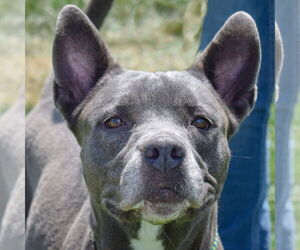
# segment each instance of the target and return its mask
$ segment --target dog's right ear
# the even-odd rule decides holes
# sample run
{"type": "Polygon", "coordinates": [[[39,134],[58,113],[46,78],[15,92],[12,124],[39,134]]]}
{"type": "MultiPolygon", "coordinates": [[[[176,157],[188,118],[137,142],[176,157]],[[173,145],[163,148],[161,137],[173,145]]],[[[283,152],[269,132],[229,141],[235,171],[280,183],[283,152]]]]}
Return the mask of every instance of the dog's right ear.
{"type": "Polygon", "coordinates": [[[246,12],[237,12],[229,18],[204,51],[198,57],[190,72],[203,72],[214,88],[219,96],[227,106],[235,118],[235,120],[239,123],[249,114],[253,107],[256,99],[256,82],[260,64],[260,43],[258,31],[254,20],[246,12]]]}
{"type": "Polygon", "coordinates": [[[57,21],[56,34],[53,47],[53,65],[55,78],[54,83],[54,96],[55,104],[70,125],[74,120],[74,111],[100,79],[109,69],[117,65],[111,56],[107,47],[99,35],[98,31],[85,14],[78,8],[72,5],[67,5],[60,13],[57,21]]]}

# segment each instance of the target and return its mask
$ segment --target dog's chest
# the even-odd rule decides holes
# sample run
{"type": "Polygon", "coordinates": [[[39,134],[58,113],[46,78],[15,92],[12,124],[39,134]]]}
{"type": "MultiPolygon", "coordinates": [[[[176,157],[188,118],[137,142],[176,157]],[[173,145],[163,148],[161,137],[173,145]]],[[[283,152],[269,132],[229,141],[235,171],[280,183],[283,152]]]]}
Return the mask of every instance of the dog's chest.
{"type": "Polygon", "coordinates": [[[153,225],[145,221],[142,221],[141,224],[140,228],[138,232],[138,238],[136,239],[131,240],[131,246],[132,246],[134,250],[154,250],[152,249],[158,250],[162,250],[164,249],[162,243],[162,241],[158,239],[158,237],[160,230],[161,226],[155,225],[153,225]]]}

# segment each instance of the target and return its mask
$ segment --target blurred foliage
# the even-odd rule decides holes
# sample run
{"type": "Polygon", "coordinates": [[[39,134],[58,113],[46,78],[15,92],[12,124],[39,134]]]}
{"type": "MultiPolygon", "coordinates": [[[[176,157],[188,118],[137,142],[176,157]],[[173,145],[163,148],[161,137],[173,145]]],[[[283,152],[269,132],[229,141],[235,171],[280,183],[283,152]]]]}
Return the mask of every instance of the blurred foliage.
{"type": "Polygon", "coordinates": [[[0,0],[0,29],[1,33],[0,34],[1,36],[9,34],[14,34],[20,36],[24,34],[24,1],[22,0],[6,1],[8,0],[0,0]]]}
{"type": "Polygon", "coordinates": [[[70,1],[66,0],[26,0],[25,3],[26,13],[25,11],[26,25],[26,32],[31,34],[37,32],[41,35],[42,34],[46,34],[54,31],[56,18],[59,11],[64,5],[72,3],[82,8],[84,4],[84,0],[74,0],[70,1]]]}
{"type": "MultiPolygon", "coordinates": [[[[202,21],[206,8],[206,0],[115,0],[112,8],[100,32],[115,57],[124,67],[132,69],[152,71],[156,71],[183,69],[187,68],[193,61],[199,45],[199,34],[202,25],[202,21]]],[[[64,5],[69,4],[74,4],[82,8],[87,4],[87,1],[79,0],[69,1],[71,0],[26,0],[26,71],[27,107],[33,107],[38,99],[38,94],[51,66],[51,44],[53,40],[56,19],[59,12],[64,5]]]]}
{"type": "Polygon", "coordinates": [[[298,104],[296,107],[294,116],[292,136],[292,143],[294,151],[293,158],[293,164],[294,168],[293,175],[294,179],[293,192],[292,198],[293,196],[293,202],[295,214],[296,224],[296,249],[300,249],[300,166],[299,168],[300,164],[299,165],[300,159],[300,125],[299,127],[300,121],[300,100],[298,97],[298,104]]]}
{"type": "Polygon", "coordinates": [[[13,103],[18,93],[18,88],[24,81],[24,61],[25,57],[24,44],[24,25],[25,21],[24,16],[24,0],[18,0],[10,1],[4,0],[0,0],[0,55],[1,53],[0,62],[1,67],[0,76],[0,114],[13,103]]]}
{"type": "Polygon", "coordinates": [[[267,155],[269,162],[268,161],[269,167],[269,185],[268,196],[270,212],[271,220],[271,244],[271,249],[276,249],[275,246],[276,239],[275,238],[275,219],[276,215],[275,206],[275,146],[276,148],[275,141],[275,118],[276,120],[275,105],[273,101],[271,108],[271,109],[267,134],[268,155],[267,155]]]}
{"type": "MultiPolygon", "coordinates": [[[[113,9],[110,14],[111,19],[110,25],[117,27],[123,26],[133,22],[137,25],[141,25],[143,21],[151,17],[157,18],[157,15],[175,18],[179,18],[183,16],[186,7],[190,0],[138,0],[140,1],[132,0],[115,0],[113,9]],[[154,11],[156,15],[153,16],[154,11]]],[[[87,1],[81,0],[30,0],[26,0],[26,26],[29,33],[39,32],[40,34],[46,32],[53,32],[55,25],[55,19],[60,9],[67,4],[74,4],[81,8],[85,6],[87,1]]]]}

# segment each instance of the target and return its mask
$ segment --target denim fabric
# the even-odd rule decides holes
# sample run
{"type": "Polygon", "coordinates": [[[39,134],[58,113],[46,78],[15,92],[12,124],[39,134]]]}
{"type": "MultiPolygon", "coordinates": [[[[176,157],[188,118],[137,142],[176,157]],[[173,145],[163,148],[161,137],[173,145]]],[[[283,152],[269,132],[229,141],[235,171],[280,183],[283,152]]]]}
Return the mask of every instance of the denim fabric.
{"type": "Polygon", "coordinates": [[[274,90],[274,2],[270,0],[208,0],[208,10],[204,22],[203,30],[200,48],[202,51],[211,40],[215,34],[229,16],[235,12],[242,10],[247,12],[255,19],[260,35],[262,51],[262,56],[261,67],[258,82],[258,96],[256,104],[252,113],[243,123],[241,127],[231,140],[230,145],[232,153],[232,159],[229,168],[228,177],[226,181],[219,205],[219,231],[225,250],[264,250],[269,249],[269,236],[270,226],[269,211],[267,199],[268,176],[267,159],[267,127],[274,90]]]}
{"type": "Polygon", "coordinates": [[[282,35],[284,51],[284,61],[280,83],[279,99],[276,105],[276,193],[276,249],[281,250],[291,250],[295,249],[294,243],[294,230],[295,230],[293,209],[291,199],[291,189],[293,180],[292,176],[291,145],[291,126],[294,108],[296,101],[300,83],[300,75],[299,71],[300,67],[300,15],[300,2],[297,0],[290,0],[284,1],[280,0],[276,0],[276,19],[282,35]]]}

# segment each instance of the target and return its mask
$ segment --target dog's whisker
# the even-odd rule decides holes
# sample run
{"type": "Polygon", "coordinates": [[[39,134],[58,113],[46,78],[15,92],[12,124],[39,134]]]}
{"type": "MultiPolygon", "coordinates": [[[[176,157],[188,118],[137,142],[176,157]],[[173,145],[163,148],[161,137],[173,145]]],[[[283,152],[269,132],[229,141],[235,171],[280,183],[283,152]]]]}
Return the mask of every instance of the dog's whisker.
{"type": "Polygon", "coordinates": [[[237,158],[248,159],[252,159],[252,158],[248,156],[244,156],[232,155],[231,158],[237,158]]]}

